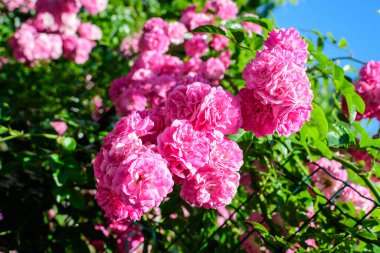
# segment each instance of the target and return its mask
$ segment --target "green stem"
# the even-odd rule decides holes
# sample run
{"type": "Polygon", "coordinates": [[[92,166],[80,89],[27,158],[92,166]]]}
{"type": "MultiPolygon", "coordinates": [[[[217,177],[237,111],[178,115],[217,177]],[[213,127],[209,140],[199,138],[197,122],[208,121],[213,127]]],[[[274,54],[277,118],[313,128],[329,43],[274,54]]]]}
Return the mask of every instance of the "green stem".
{"type": "Polygon", "coordinates": [[[3,138],[0,138],[0,143],[3,142],[17,138],[23,138],[38,137],[42,137],[50,139],[57,139],[58,137],[58,135],[48,134],[26,134],[20,133],[22,134],[8,136],[3,138]]]}
{"type": "Polygon", "coordinates": [[[342,59],[343,60],[350,60],[364,65],[367,63],[360,60],[354,58],[350,56],[344,56],[342,57],[337,57],[330,59],[333,61],[342,59]]]}
{"type": "Polygon", "coordinates": [[[377,202],[380,202],[380,194],[377,188],[371,180],[367,177],[362,174],[363,171],[351,163],[345,160],[338,156],[334,155],[333,154],[332,159],[339,162],[347,168],[351,169],[353,171],[359,176],[361,177],[366,184],[370,189],[375,196],[377,200],[377,202]]]}

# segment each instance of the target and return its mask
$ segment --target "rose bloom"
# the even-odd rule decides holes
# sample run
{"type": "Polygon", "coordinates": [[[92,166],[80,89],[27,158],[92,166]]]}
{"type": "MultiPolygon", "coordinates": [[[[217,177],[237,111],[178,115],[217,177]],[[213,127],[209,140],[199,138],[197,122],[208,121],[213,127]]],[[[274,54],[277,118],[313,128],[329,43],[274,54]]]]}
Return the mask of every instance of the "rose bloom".
{"type": "Polygon", "coordinates": [[[214,50],[219,51],[223,50],[224,48],[228,46],[229,42],[229,39],[226,37],[218,34],[214,34],[212,39],[210,43],[210,45],[214,50]]]}
{"type": "Polygon", "coordinates": [[[243,77],[246,81],[247,88],[254,89],[257,96],[261,97],[261,101],[268,104],[289,105],[296,103],[310,104],[313,98],[313,95],[310,89],[310,84],[305,71],[305,67],[300,67],[294,63],[294,55],[292,52],[276,48],[271,50],[266,50],[259,52],[256,58],[246,66],[243,72],[243,77]]]}
{"type": "Polygon", "coordinates": [[[121,52],[123,52],[124,56],[128,57],[132,55],[132,53],[138,53],[139,51],[138,45],[139,41],[141,35],[137,33],[132,34],[132,38],[127,37],[123,39],[123,40],[120,47],[121,52]]]}
{"type": "Polygon", "coordinates": [[[237,188],[239,184],[240,176],[237,172],[229,170],[225,170],[218,168],[214,168],[206,165],[206,166],[198,170],[194,176],[185,180],[180,194],[183,199],[191,205],[209,209],[209,208],[216,209],[230,204],[236,193],[237,188]]]}
{"type": "Polygon", "coordinates": [[[242,128],[247,131],[251,131],[258,137],[269,135],[274,133],[275,129],[275,124],[274,117],[271,105],[266,105],[260,102],[255,96],[254,90],[244,88],[239,91],[238,98],[240,101],[243,121],[242,128]]]}
{"type": "Polygon", "coordinates": [[[191,39],[185,42],[184,46],[186,54],[191,57],[200,57],[205,54],[208,49],[208,46],[206,41],[201,34],[195,34],[191,39]]]}
{"type": "Polygon", "coordinates": [[[153,122],[148,117],[142,118],[138,113],[133,113],[127,117],[123,117],[115,126],[113,131],[109,133],[104,140],[104,144],[95,161],[94,166],[95,175],[98,181],[98,191],[96,198],[100,207],[106,212],[106,216],[116,220],[128,219],[139,220],[143,214],[147,212],[152,208],[159,205],[160,203],[172,189],[174,183],[166,162],[155,150],[154,146],[144,146],[140,138],[147,134],[153,127],[153,122]]]}
{"type": "Polygon", "coordinates": [[[369,189],[360,185],[351,183],[352,184],[350,184],[353,188],[346,186],[346,187],[341,193],[338,199],[338,201],[349,201],[353,203],[356,210],[358,213],[361,210],[366,213],[368,213],[374,206],[373,198],[369,189]]]}
{"type": "Polygon", "coordinates": [[[136,89],[126,89],[122,91],[122,93],[114,100],[115,108],[116,110],[118,115],[122,116],[126,116],[130,113],[136,111],[141,111],[145,109],[147,105],[147,98],[144,93],[136,89]]]}
{"type": "Polygon", "coordinates": [[[292,28],[284,29],[276,30],[276,29],[269,33],[266,41],[264,41],[264,48],[269,49],[277,48],[293,52],[295,56],[295,63],[301,66],[306,62],[309,54],[307,49],[308,45],[301,37],[299,33],[296,29],[292,28]]]}
{"type": "Polygon", "coordinates": [[[192,121],[196,120],[201,104],[204,98],[211,90],[211,88],[207,81],[199,78],[195,78],[193,79],[189,79],[182,84],[180,83],[170,89],[167,93],[167,97],[165,106],[167,117],[170,121],[177,119],[186,119],[192,121]]]}
{"type": "Polygon", "coordinates": [[[176,45],[182,44],[184,41],[184,37],[187,31],[187,29],[185,25],[179,22],[171,22],[173,23],[169,23],[168,29],[168,33],[171,43],[175,44],[176,45]]]}
{"type": "Polygon", "coordinates": [[[347,171],[341,167],[343,166],[339,162],[322,157],[315,162],[315,164],[309,164],[309,169],[311,174],[312,173],[319,168],[317,166],[322,167],[318,171],[313,174],[312,179],[314,182],[315,186],[319,188],[324,194],[327,198],[331,198],[344,184],[340,181],[335,179],[328,174],[329,173],[335,177],[343,181],[347,181],[347,171]],[[328,171],[328,173],[324,171],[328,171]],[[325,170],[321,169],[324,168],[325,170]]]}
{"type": "Polygon", "coordinates": [[[90,40],[100,40],[102,37],[102,33],[99,27],[90,23],[83,23],[79,26],[78,31],[78,33],[80,37],[90,40]]]}
{"type": "MultiPolygon", "coordinates": [[[[248,32],[250,38],[251,36],[252,38],[252,33],[255,33],[261,35],[262,33],[262,27],[259,25],[251,22],[245,21],[246,22],[242,22],[242,24],[246,31],[248,32]]],[[[246,14],[244,14],[244,17],[251,17],[260,18],[257,15],[250,13],[246,14]]]]}
{"type": "Polygon", "coordinates": [[[217,16],[224,20],[227,20],[232,19],[237,17],[238,9],[237,5],[232,1],[230,0],[212,0],[207,2],[205,6],[205,10],[210,9],[215,12],[217,16]]]}
{"type": "Polygon", "coordinates": [[[197,169],[203,167],[208,162],[210,150],[210,143],[205,132],[196,131],[189,121],[174,120],[170,127],[166,128],[158,137],[158,144],[157,148],[159,152],[170,164],[170,171],[179,179],[178,182],[182,179],[188,178],[196,173],[197,169]]]}
{"type": "Polygon", "coordinates": [[[203,77],[212,82],[213,81],[215,81],[223,79],[226,68],[223,62],[218,58],[211,57],[204,63],[203,70],[203,77]]]}
{"type": "Polygon", "coordinates": [[[106,0],[79,0],[80,2],[83,6],[89,13],[93,15],[104,10],[105,10],[108,1],[106,0]]]}
{"type": "Polygon", "coordinates": [[[214,131],[210,133],[209,132],[208,136],[210,140],[210,152],[208,164],[211,167],[226,170],[239,171],[243,163],[243,153],[237,143],[226,137],[220,131],[214,131]]]}
{"type": "Polygon", "coordinates": [[[225,90],[221,87],[213,87],[210,92],[204,98],[201,104],[197,118],[195,122],[195,129],[202,131],[207,130],[218,130],[225,134],[232,134],[237,133],[242,123],[241,112],[239,101],[232,94],[225,90]]]}
{"type": "Polygon", "coordinates": [[[61,121],[54,121],[50,122],[50,124],[54,129],[57,133],[57,134],[61,136],[67,131],[68,127],[66,123],[67,122],[61,121]]]}
{"type": "Polygon", "coordinates": [[[163,54],[168,51],[170,43],[170,39],[165,31],[160,29],[154,29],[148,32],[144,32],[140,38],[139,43],[139,49],[141,52],[148,51],[155,51],[159,53],[163,54]]]}
{"type": "Polygon", "coordinates": [[[277,133],[281,136],[288,136],[299,131],[302,127],[304,123],[310,119],[310,115],[313,108],[310,104],[294,104],[296,105],[285,107],[287,106],[273,106],[273,112],[275,119],[275,128],[277,133]]]}

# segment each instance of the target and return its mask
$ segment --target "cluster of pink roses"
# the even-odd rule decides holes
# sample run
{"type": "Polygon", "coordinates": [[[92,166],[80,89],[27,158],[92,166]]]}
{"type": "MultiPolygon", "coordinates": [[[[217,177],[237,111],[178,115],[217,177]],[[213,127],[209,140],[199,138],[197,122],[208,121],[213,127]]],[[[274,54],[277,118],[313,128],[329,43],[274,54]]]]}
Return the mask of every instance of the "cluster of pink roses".
{"type": "Polygon", "coordinates": [[[29,11],[34,9],[37,0],[1,0],[0,2],[4,4],[6,8],[10,11],[14,11],[14,10],[18,9],[20,12],[25,13],[29,11]]]}
{"type": "MultiPolygon", "coordinates": [[[[360,120],[364,118],[376,118],[380,121],[380,62],[369,61],[366,65],[362,67],[359,73],[360,77],[359,81],[355,82],[355,91],[361,96],[365,103],[365,110],[363,114],[357,113],[356,120],[360,120]]],[[[347,114],[347,106],[345,102],[341,105],[344,107],[342,109],[345,114],[347,114]]]]}
{"type": "MultiPolygon", "coordinates": [[[[330,160],[326,158],[321,158],[314,163],[316,164],[309,164],[310,173],[314,173],[312,177],[315,186],[319,188],[324,194],[328,198],[333,197],[340,189],[344,187],[344,183],[342,182],[347,182],[348,176],[346,169],[342,168],[342,164],[336,161],[330,160]],[[319,169],[316,173],[315,171],[320,167],[326,170],[319,169]]],[[[351,187],[347,186],[345,187],[336,200],[344,202],[347,201],[354,203],[355,208],[358,212],[362,209],[364,212],[368,212],[374,207],[374,203],[367,199],[373,199],[370,192],[368,188],[362,186],[354,183],[349,183],[351,187]]]]}
{"type": "Polygon", "coordinates": [[[264,43],[264,50],[258,52],[256,58],[251,61],[246,67],[243,72],[243,77],[246,82],[246,88],[240,89],[239,96],[242,104],[243,126],[244,130],[250,130],[257,136],[264,136],[276,132],[280,135],[287,136],[300,130],[303,124],[309,120],[312,108],[311,103],[313,98],[313,94],[310,88],[310,83],[306,74],[306,68],[305,64],[308,56],[307,43],[303,40],[295,29],[291,28],[272,31],[264,43]]]}
{"type": "MultiPolygon", "coordinates": [[[[221,19],[226,20],[236,17],[238,10],[236,4],[229,0],[212,0],[207,3],[201,12],[197,12],[197,5],[191,5],[182,12],[179,22],[168,23],[160,18],[152,18],[146,22],[142,32],[133,34],[131,38],[125,38],[122,43],[121,50],[127,58],[138,52],[131,71],[127,75],[114,81],[110,89],[110,96],[114,103],[118,114],[122,116],[127,115],[132,112],[144,110],[148,106],[155,108],[160,107],[164,103],[166,91],[173,86],[175,82],[187,77],[200,77],[217,86],[223,78],[226,71],[230,65],[231,52],[227,49],[229,41],[226,37],[219,35],[211,35],[203,33],[189,33],[187,32],[202,25],[215,24],[221,19]],[[186,61],[175,56],[171,52],[178,52],[183,50],[188,57],[186,61]],[[209,57],[206,53],[214,51],[213,57],[209,57]]],[[[244,21],[243,25],[249,32],[262,31],[244,21]]]]}
{"type": "Polygon", "coordinates": [[[77,16],[77,14],[82,6],[91,14],[95,14],[105,9],[108,0],[75,0],[71,1],[65,0],[58,0],[54,1],[48,0],[37,0],[35,6],[36,16],[22,24],[11,38],[9,43],[13,50],[13,57],[18,61],[27,63],[32,65],[39,60],[58,59],[63,54],[66,58],[76,62],[78,64],[83,64],[88,60],[90,52],[96,44],[95,41],[101,39],[102,35],[101,30],[96,26],[90,23],[82,23],[77,16]]]}
{"type": "Polygon", "coordinates": [[[125,219],[137,220],[152,208],[158,206],[163,199],[171,192],[174,183],[182,185],[181,195],[189,204],[207,208],[218,208],[229,204],[232,200],[239,184],[240,176],[238,172],[243,163],[243,153],[236,143],[229,139],[224,135],[236,133],[241,125],[241,117],[239,101],[232,95],[221,87],[212,87],[206,80],[199,78],[189,78],[177,83],[167,92],[167,98],[164,105],[158,109],[153,108],[138,112],[134,112],[123,118],[116,124],[113,131],[104,140],[104,144],[95,161],[94,167],[95,175],[98,180],[98,191],[96,199],[108,217],[118,220],[125,219]]]}

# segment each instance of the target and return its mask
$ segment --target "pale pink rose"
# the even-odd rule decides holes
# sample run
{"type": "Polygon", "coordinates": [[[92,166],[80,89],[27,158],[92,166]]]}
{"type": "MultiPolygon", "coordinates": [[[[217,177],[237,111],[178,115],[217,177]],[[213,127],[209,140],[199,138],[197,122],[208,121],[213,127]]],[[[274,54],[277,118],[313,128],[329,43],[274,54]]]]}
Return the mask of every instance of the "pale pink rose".
{"type": "Polygon", "coordinates": [[[212,39],[210,43],[210,45],[214,50],[219,51],[223,50],[224,48],[228,46],[229,42],[229,39],[226,37],[218,34],[214,34],[212,39]]]}
{"type": "Polygon", "coordinates": [[[172,43],[176,45],[182,44],[184,41],[184,37],[187,31],[187,30],[186,26],[179,22],[171,22],[173,23],[169,23],[168,32],[169,37],[171,42],[172,43]]]}
{"type": "Polygon", "coordinates": [[[374,206],[373,198],[369,189],[360,185],[352,183],[351,184],[349,184],[354,188],[352,188],[348,186],[342,191],[338,199],[338,201],[349,201],[353,203],[355,208],[358,213],[362,210],[363,212],[368,213],[374,206]]]}
{"type": "Polygon", "coordinates": [[[54,129],[57,133],[57,134],[61,136],[67,131],[68,127],[66,123],[67,122],[59,121],[54,121],[50,122],[50,124],[54,129]]]}
{"type": "Polygon", "coordinates": [[[210,150],[210,142],[206,134],[207,133],[196,131],[190,122],[186,121],[174,120],[170,127],[166,128],[158,137],[158,143],[157,148],[159,152],[169,163],[170,171],[179,179],[178,182],[182,179],[188,178],[195,174],[198,169],[202,167],[208,162],[210,150]]]}
{"type": "Polygon", "coordinates": [[[239,184],[240,174],[234,171],[228,170],[206,166],[197,170],[197,173],[191,178],[184,180],[183,186],[180,194],[183,199],[191,205],[208,209],[210,208],[215,209],[230,204],[236,193],[237,188],[239,184]]]}
{"type": "Polygon", "coordinates": [[[184,46],[186,54],[191,57],[199,57],[205,54],[208,49],[208,46],[206,41],[201,34],[195,34],[192,38],[185,42],[184,46]]]}
{"type": "Polygon", "coordinates": [[[90,40],[101,40],[102,36],[102,33],[99,27],[90,23],[83,23],[79,26],[78,31],[78,33],[80,37],[90,40]]]}
{"type": "Polygon", "coordinates": [[[205,6],[205,10],[209,9],[216,13],[217,16],[224,20],[227,20],[232,19],[237,17],[238,9],[237,5],[232,1],[230,0],[212,0],[207,2],[205,6]]]}
{"type": "Polygon", "coordinates": [[[18,9],[21,11],[19,12],[25,13],[29,12],[35,8],[35,3],[36,5],[37,0],[2,0],[0,1],[4,4],[8,11],[15,11],[13,10],[18,9]]]}
{"type": "Polygon", "coordinates": [[[223,62],[218,58],[211,57],[205,62],[203,67],[203,71],[202,73],[204,78],[205,78],[211,82],[218,81],[222,80],[226,71],[226,68],[223,62]]]}
{"type": "Polygon", "coordinates": [[[63,53],[64,55],[67,59],[75,61],[75,63],[79,64],[83,64],[84,63],[88,60],[89,56],[90,53],[95,45],[95,43],[94,42],[83,38],[79,38],[75,35],[73,36],[64,36],[63,39],[63,53]]]}
{"type": "Polygon", "coordinates": [[[195,129],[202,131],[207,130],[218,130],[225,134],[232,134],[237,133],[242,123],[241,111],[239,101],[232,94],[225,90],[221,87],[213,87],[209,93],[205,96],[201,104],[197,118],[195,122],[195,129]]]}
{"type": "Polygon", "coordinates": [[[61,23],[60,28],[59,30],[61,34],[70,35],[75,35],[81,23],[81,22],[75,13],[67,13],[65,12],[61,14],[61,23]]]}
{"type": "Polygon", "coordinates": [[[149,32],[153,30],[162,30],[165,32],[167,32],[169,25],[166,21],[161,18],[155,17],[146,21],[144,25],[143,31],[145,32],[149,32]]]}
{"type": "Polygon", "coordinates": [[[45,13],[38,13],[34,19],[32,20],[30,20],[32,26],[33,26],[39,31],[44,31],[49,30],[47,31],[55,30],[54,27],[55,29],[57,25],[55,22],[54,16],[48,12],[43,12],[45,13]]]}
{"type": "Polygon", "coordinates": [[[299,33],[296,29],[292,28],[284,29],[276,30],[276,29],[269,33],[267,40],[264,41],[264,48],[269,49],[277,48],[293,52],[295,56],[294,62],[301,66],[306,62],[309,54],[307,49],[308,45],[301,37],[299,33]]]}
{"type": "Polygon", "coordinates": [[[188,83],[183,84],[179,84],[171,88],[168,92],[165,106],[166,110],[167,118],[171,121],[177,119],[186,119],[191,121],[195,120],[197,116],[202,102],[204,98],[211,90],[210,85],[203,79],[196,78],[194,79],[189,79],[188,83]]]}
{"type": "Polygon", "coordinates": [[[256,99],[254,90],[244,88],[239,91],[238,97],[241,105],[242,119],[243,121],[242,128],[247,131],[251,131],[258,137],[269,135],[274,133],[275,129],[275,123],[272,108],[272,106],[263,104],[257,99],[256,99]]]}
{"type": "MultiPolygon", "coordinates": [[[[259,25],[251,22],[245,21],[246,22],[242,22],[242,24],[245,29],[248,33],[250,37],[252,37],[252,33],[255,33],[261,35],[262,33],[262,27],[259,25]]],[[[244,14],[244,17],[253,17],[258,18],[258,16],[254,14],[250,13],[246,14],[244,14]]]]}
{"type": "Polygon", "coordinates": [[[299,131],[306,122],[310,119],[310,115],[313,108],[310,104],[297,104],[289,107],[283,106],[273,106],[273,114],[275,118],[275,128],[277,133],[281,136],[288,136],[299,131]]]}
{"type": "Polygon", "coordinates": [[[128,57],[132,55],[134,53],[138,53],[139,51],[138,43],[141,35],[137,33],[134,33],[131,38],[128,37],[124,38],[121,44],[120,49],[126,57],[128,57]]]}
{"type": "Polygon", "coordinates": [[[313,95],[310,89],[310,84],[305,71],[305,67],[301,67],[294,63],[294,55],[292,52],[276,48],[273,49],[261,51],[254,60],[246,66],[243,72],[243,77],[246,81],[247,88],[254,89],[256,96],[261,97],[261,101],[268,104],[289,105],[296,103],[310,104],[313,98],[313,95]]]}
{"type": "Polygon", "coordinates": [[[333,160],[330,160],[326,158],[321,158],[315,162],[317,165],[313,164],[309,164],[310,174],[317,170],[319,165],[321,167],[318,171],[313,174],[312,179],[314,181],[314,185],[322,191],[327,198],[331,198],[344,184],[340,181],[335,179],[328,174],[329,173],[339,180],[346,181],[347,179],[347,170],[343,169],[340,163],[333,160]],[[324,168],[328,173],[325,172],[322,168],[324,168]]]}
{"type": "Polygon", "coordinates": [[[137,70],[141,68],[143,69],[147,69],[155,73],[160,73],[160,71],[162,67],[165,63],[165,58],[162,54],[157,51],[147,51],[145,52],[141,52],[138,57],[135,61],[132,70],[137,70]]]}
{"type": "Polygon", "coordinates": [[[106,6],[107,6],[108,0],[79,0],[79,1],[88,12],[93,15],[98,13],[104,10],[105,10],[106,6]]]}
{"type": "Polygon", "coordinates": [[[225,207],[221,207],[217,209],[217,223],[218,227],[220,227],[228,220],[232,220],[236,221],[236,213],[233,215],[232,216],[233,211],[231,210],[229,210],[225,207]]]}

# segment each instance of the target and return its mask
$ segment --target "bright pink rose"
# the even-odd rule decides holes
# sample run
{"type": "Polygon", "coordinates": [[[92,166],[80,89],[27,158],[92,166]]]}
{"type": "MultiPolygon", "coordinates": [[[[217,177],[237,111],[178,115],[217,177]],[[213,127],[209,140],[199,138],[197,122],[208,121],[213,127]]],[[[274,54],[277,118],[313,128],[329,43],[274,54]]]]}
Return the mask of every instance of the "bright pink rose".
{"type": "Polygon", "coordinates": [[[316,164],[309,164],[310,173],[314,172],[312,179],[314,182],[315,186],[319,188],[324,193],[327,198],[331,198],[343,185],[341,181],[335,179],[328,174],[329,173],[334,176],[334,177],[343,181],[347,181],[347,171],[341,167],[343,166],[339,162],[325,158],[321,158],[314,163],[316,164]],[[314,171],[318,169],[315,173],[314,171]],[[319,169],[317,168],[322,167],[319,169]],[[321,169],[324,168],[325,170],[321,169]]]}
{"type": "Polygon", "coordinates": [[[289,51],[294,53],[295,57],[294,62],[301,66],[306,62],[309,54],[307,50],[308,45],[301,37],[297,30],[293,28],[286,29],[274,30],[270,32],[266,41],[264,41],[264,47],[267,49],[279,48],[280,49],[289,51]]]}
{"type": "Polygon", "coordinates": [[[61,136],[67,131],[68,127],[66,123],[62,121],[53,121],[51,122],[50,123],[50,124],[54,129],[57,133],[57,134],[61,136]]]}
{"type": "Polygon", "coordinates": [[[221,87],[213,87],[210,92],[205,96],[199,109],[199,113],[195,122],[195,129],[202,131],[207,130],[218,130],[225,134],[232,134],[237,133],[242,123],[241,112],[240,105],[236,97],[221,87]]]}
{"type": "Polygon", "coordinates": [[[187,31],[187,30],[186,26],[179,22],[171,22],[173,23],[169,23],[168,32],[169,37],[171,42],[172,43],[176,45],[182,44],[184,41],[184,37],[187,31]]]}
{"type": "Polygon", "coordinates": [[[163,54],[167,52],[169,48],[170,43],[170,39],[165,31],[160,29],[154,29],[148,32],[144,32],[140,38],[139,45],[139,50],[143,52],[146,51],[156,51],[159,53],[163,54]]]}
{"type": "Polygon", "coordinates": [[[231,51],[227,50],[228,51],[225,51],[220,54],[218,59],[221,60],[224,65],[225,69],[228,69],[230,65],[231,61],[231,51]]]}
{"type": "Polygon", "coordinates": [[[205,132],[200,132],[195,130],[190,122],[186,121],[174,120],[170,127],[166,128],[163,133],[158,136],[158,144],[157,149],[162,156],[169,161],[171,172],[180,179],[185,179],[195,174],[198,168],[203,167],[208,162],[210,150],[210,144],[205,132]]]}
{"type": "Polygon", "coordinates": [[[80,2],[83,6],[89,13],[93,15],[98,13],[104,10],[105,10],[108,1],[106,0],[79,0],[80,2]]]}
{"type": "Polygon", "coordinates": [[[63,53],[65,57],[71,60],[76,61],[74,62],[78,64],[82,64],[84,63],[88,60],[90,52],[91,52],[93,47],[96,46],[94,42],[83,38],[79,38],[75,35],[76,36],[64,36],[63,39],[63,53]]]}
{"type": "Polygon", "coordinates": [[[241,166],[243,165],[243,153],[238,144],[227,138],[220,132],[214,131],[212,135],[210,142],[210,152],[208,164],[210,167],[215,168],[226,170],[239,171],[241,166]]]}
{"type": "Polygon", "coordinates": [[[112,100],[116,100],[118,96],[122,93],[122,91],[128,87],[128,79],[125,77],[121,77],[116,79],[111,83],[109,91],[109,95],[111,99],[112,100]]]}
{"type": "Polygon", "coordinates": [[[147,98],[144,93],[136,89],[126,89],[122,91],[122,92],[117,98],[114,102],[117,113],[121,116],[125,116],[132,112],[137,111],[141,111],[145,109],[147,105],[147,98]]]}
{"type": "Polygon", "coordinates": [[[376,81],[377,85],[378,86],[379,86],[380,80],[380,61],[378,62],[376,62],[372,60],[372,61],[367,62],[367,64],[361,68],[359,74],[361,77],[361,78],[366,80],[367,82],[372,83],[371,81],[376,81]]]}
{"type": "Polygon", "coordinates": [[[217,51],[221,51],[222,50],[226,47],[227,47],[229,43],[229,39],[227,37],[217,34],[215,35],[214,35],[210,43],[210,46],[217,51]]]}
{"type": "Polygon", "coordinates": [[[296,105],[285,107],[287,106],[273,106],[273,114],[275,118],[275,127],[276,131],[280,136],[285,135],[283,136],[288,136],[299,131],[302,127],[304,123],[310,119],[310,115],[313,108],[310,104],[294,104],[296,105]]]}
{"type": "Polygon", "coordinates": [[[236,193],[237,188],[239,184],[240,177],[239,173],[227,169],[227,170],[206,166],[197,170],[197,173],[192,177],[185,180],[180,194],[183,199],[191,205],[209,209],[210,208],[215,209],[230,204],[236,193]]]}
{"type": "Polygon", "coordinates": [[[90,40],[101,40],[102,36],[102,33],[99,27],[90,23],[83,23],[79,26],[78,31],[78,33],[80,37],[90,40]]]}
{"type": "Polygon", "coordinates": [[[353,203],[355,208],[357,212],[364,211],[362,212],[368,213],[374,206],[373,198],[369,189],[360,185],[351,183],[352,184],[350,184],[353,188],[346,186],[347,187],[343,190],[338,199],[340,201],[349,201],[353,203]]]}
{"type": "Polygon", "coordinates": [[[251,131],[258,137],[269,135],[274,133],[275,129],[275,123],[272,108],[272,106],[263,104],[256,98],[254,90],[244,88],[239,91],[238,99],[239,98],[241,104],[242,118],[243,122],[242,129],[251,131]]]}
{"type": "Polygon", "coordinates": [[[198,78],[193,79],[189,79],[188,84],[179,84],[173,87],[167,94],[166,105],[165,105],[167,117],[170,121],[177,119],[186,119],[191,121],[195,120],[197,116],[202,102],[204,98],[211,90],[210,86],[205,80],[198,78]]]}
{"type": "Polygon", "coordinates": [[[247,88],[254,89],[257,96],[261,97],[262,102],[266,103],[284,105],[290,105],[301,102],[307,104],[312,103],[313,95],[310,89],[310,84],[305,71],[305,67],[298,66],[294,62],[294,55],[292,52],[276,48],[275,49],[261,51],[254,60],[246,66],[243,72],[243,77],[246,81],[247,88]]]}
{"type": "Polygon", "coordinates": [[[184,46],[186,54],[191,57],[199,57],[205,54],[208,49],[208,46],[206,41],[201,34],[195,34],[191,39],[185,42],[184,46]]]}
{"type": "Polygon", "coordinates": [[[157,144],[157,139],[158,135],[162,133],[166,127],[165,120],[165,111],[160,108],[151,108],[143,111],[138,112],[139,116],[140,114],[142,118],[148,118],[153,122],[154,126],[150,129],[148,133],[143,136],[141,136],[141,138],[144,144],[157,144]]]}
{"type": "Polygon", "coordinates": [[[198,76],[201,74],[203,65],[203,61],[199,58],[197,57],[193,57],[184,63],[183,70],[183,74],[189,77],[193,77],[198,76]]]}

